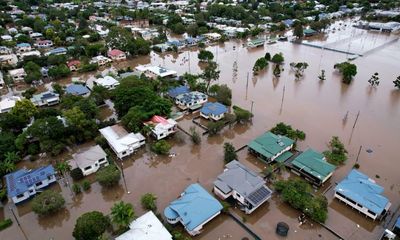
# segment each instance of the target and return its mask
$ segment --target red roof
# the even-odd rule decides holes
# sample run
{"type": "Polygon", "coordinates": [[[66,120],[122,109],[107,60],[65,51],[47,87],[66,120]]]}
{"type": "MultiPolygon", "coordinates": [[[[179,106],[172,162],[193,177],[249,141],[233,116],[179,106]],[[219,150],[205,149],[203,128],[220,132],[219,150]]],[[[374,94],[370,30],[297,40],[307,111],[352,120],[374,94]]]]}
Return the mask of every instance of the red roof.
{"type": "Polygon", "coordinates": [[[118,56],[124,54],[126,54],[122,51],[117,49],[114,49],[108,52],[108,56],[112,57],[114,56],[118,56]]]}
{"type": "Polygon", "coordinates": [[[153,123],[157,123],[168,124],[168,121],[164,118],[160,116],[156,115],[154,115],[151,120],[153,123]]]}
{"type": "Polygon", "coordinates": [[[68,67],[80,65],[80,61],[78,60],[72,60],[68,62],[67,65],[68,67]]]}

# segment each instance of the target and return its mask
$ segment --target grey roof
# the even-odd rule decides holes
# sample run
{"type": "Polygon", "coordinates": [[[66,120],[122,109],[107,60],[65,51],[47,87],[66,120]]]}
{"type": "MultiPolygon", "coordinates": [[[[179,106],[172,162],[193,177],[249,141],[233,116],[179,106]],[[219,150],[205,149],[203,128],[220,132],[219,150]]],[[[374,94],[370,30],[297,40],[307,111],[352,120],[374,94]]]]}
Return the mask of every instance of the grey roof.
{"type": "Polygon", "coordinates": [[[254,206],[256,206],[261,203],[265,199],[271,197],[272,191],[265,185],[265,181],[253,171],[249,169],[242,164],[235,160],[227,164],[224,172],[218,176],[216,181],[213,183],[216,187],[225,193],[228,193],[233,190],[237,192],[242,196],[254,206]]]}
{"type": "Polygon", "coordinates": [[[100,159],[105,158],[107,156],[103,149],[98,145],[96,145],[72,155],[73,159],[72,158],[69,162],[72,168],[77,168],[75,167],[84,168],[93,165],[94,163],[100,159]]]}

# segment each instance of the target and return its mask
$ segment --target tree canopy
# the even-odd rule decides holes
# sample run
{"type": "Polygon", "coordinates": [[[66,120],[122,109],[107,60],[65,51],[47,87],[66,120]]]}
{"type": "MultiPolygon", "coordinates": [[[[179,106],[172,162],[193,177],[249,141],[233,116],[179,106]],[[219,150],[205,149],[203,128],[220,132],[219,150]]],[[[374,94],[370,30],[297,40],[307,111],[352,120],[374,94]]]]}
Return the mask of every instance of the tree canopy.
{"type": "Polygon", "coordinates": [[[85,213],[78,218],[75,225],[72,235],[77,240],[98,240],[100,236],[104,233],[109,225],[109,219],[100,212],[96,211],[91,211],[93,212],[89,212],[85,213]]]}
{"type": "Polygon", "coordinates": [[[349,62],[341,62],[343,63],[338,63],[334,65],[334,68],[339,70],[343,77],[343,83],[350,84],[353,78],[357,73],[357,67],[356,65],[349,62]]]}

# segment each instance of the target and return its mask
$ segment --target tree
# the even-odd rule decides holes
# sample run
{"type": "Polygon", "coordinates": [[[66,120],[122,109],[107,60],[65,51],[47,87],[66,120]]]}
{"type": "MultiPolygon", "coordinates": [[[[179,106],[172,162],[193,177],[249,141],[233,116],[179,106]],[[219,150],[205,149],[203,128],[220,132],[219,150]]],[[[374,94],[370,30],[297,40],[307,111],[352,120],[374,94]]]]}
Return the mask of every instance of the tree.
{"type": "Polygon", "coordinates": [[[111,209],[111,220],[121,228],[126,228],[135,217],[135,214],[133,206],[131,203],[126,203],[122,201],[118,203],[115,203],[111,209]]]}
{"type": "Polygon", "coordinates": [[[283,180],[276,182],[274,186],[276,191],[281,194],[282,200],[288,203],[296,209],[301,210],[305,214],[315,221],[324,223],[326,221],[328,212],[327,207],[327,199],[321,195],[313,196],[311,186],[307,183],[299,179],[294,180],[283,180]]]}
{"type": "Polygon", "coordinates": [[[48,215],[56,212],[64,206],[65,202],[65,201],[61,194],[57,192],[50,190],[46,190],[41,193],[35,196],[33,200],[32,201],[32,209],[36,214],[41,215],[48,215]]]}
{"type": "Polygon", "coordinates": [[[216,85],[212,85],[209,89],[209,94],[214,97],[217,101],[227,106],[230,106],[232,102],[231,103],[232,94],[232,90],[225,84],[221,85],[215,84],[216,85]]]}
{"type": "Polygon", "coordinates": [[[372,86],[370,87],[374,87],[379,86],[380,83],[379,78],[379,74],[376,72],[375,72],[368,81],[368,83],[372,86]]]}
{"type": "Polygon", "coordinates": [[[347,151],[344,146],[344,145],[337,136],[333,136],[328,146],[329,148],[329,150],[323,152],[324,155],[328,161],[329,162],[335,165],[339,165],[343,163],[347,160],[347,151]]]}
{"type": "Polygon", "coordinates": [[[8,173],[15,171],[16,167],[15,162],[11,160],[2,160],[4,161],[0,161],[0,176],[3,176],[8,173]]]}
{"type": "Polygon", "coordinates": [[[24,79],[25,82],[29,84],[33,82],[33,81],[37,81],[41,79],[42,77],[40,70],[41,69],[39,65],[34,62],[30,61],[24,65],[24,69],[27,75],[24,79]]]}
{"type": "Polygon", "coordinates": [[[302,38],[304,36],[303,27],[301,23],[297,24],[296,24],[293,31],[293,35],[297,37],[298,38],[302,38]]]}
{"type": "Polygon", "coordinates": [[[192,142],[197,145],[199,145],[201,142],[201,137],[194,126],[191,126],[189,132],[190,130],[192,142]]]}
{"type": "Polygon", "coordinates": [[[187,26],[186,31],[188,34],[189,35],[193,37],[196,37],[199,33],[199,28],[197,24],[189,24],[191,25],[187,26]]]}
{"type": "Polygon", "coordinates": [[[290,62],[290,67],[295,71],[295,75],[296,79],[298,79],[303,76],[305,68],[306,70],[308,66],[309,66],[307,62],[297,62],[299,63],[292,62],[291,64],[290,62]]]}
{"type": "Polygon", "coordinates": [[[276,64],[282,64],[284,62],[284,58],[282,53],[278,53],[276,54],[272,57],[271,62],[275,63],[276,64]]]}
{"type": "Polygon", "coordinates": [[[120,172],[116,166],[112,164],[110,164],[110,165],[103,168],[96,173],[96,180],[104,187],[111,187],[117,184],[118,184],[119,181],[121,177],[120,172]]]}
{"type": "Polygon", "coordinates": [[[161,140],[157,142],[156,143],[151,145],[151,150],[156,153],[162,155],[167,155],[169,152],[171,148],[170,144],[168,142],[164,140],[161,140]]]}
{"type": "Polygon", "coordinates": [[[75,168],[70,171],[70,175],[74,181],[77,181],[83,179],[84,177],[82,170],[79,168],[75,168]]]}
{"type": "Polygon", "coordinates": [[[298,129],[293,129],[291,125],[286,125],[285,123],[281,122],[274,127],[270,130],[273,133],[277,135],[280,135],[285,136],[296,141],[299,139],[300,140],[304,140],[306,136],[306,134],[302,131],[298,129]]]}
{"type": "Polygon", "coordinates": [[[85,213],[78,218],[75,225],[72,235],[77,240],[98,240],[100,236],[104,233],[109,225],[109,219],[100,212],[96,211],[91,211],[93,212],[89,212],[85,213]]]}
{"type": "Polygon", "coordinates": [[[198,59],[201,61],[208,62],[213,60],[214,56],[212,52],[205,50],[201,49],[199,53],[198,54],[198,59]]]}
{"type": "Polygon", "coordinates": [[[12,132],[2,131],[0,133],[0,162],[4,159],[8,151],[9,152],[14,152],[17,150],[14,143],[16,138],[14,134],[12,132]]]}
{"type": "Polygon", "coordinates": [[[4,155],[4,160],[7,161],[15,163],[19,162],[21,159],[21,157],[15,152],[6,152],[4,155]]]}
{"type": "Polygon", "coordinates": [[[220,72],[218,69],[218,65],[216,62],[210,61],[209,61],[202,75],[206,82],[207,82],[207,86],[206,89],[208,90],[211,83],[212,82],[218,79],[219,79],[220,73],[220,72]]]}
{"type": "Polygon", "coordinates": [[[207,128],[210,135],[214,135],[220,132],[223,128],[225,124],[223,121],[215,121],[217,122],[212,121],[207,124],[207,128]]]}
{"type": "Polygon", "coordinates": [[[253,68],[253,73],[256,74],[260,71],[264,69],[268,66],[268,62],[265,57],[262,57],[258,59],[257,60],[254,65],[253,68]]]}
{"type": "Polygon", "coordinates": [[[267,52],[264,57],[267,61],[270,61],[271,59],[271,54],[268,52],[267,52]]]}
{"type": "Polygon", "coordinates": [[[148,210],[155,211],[157,210],[157,206],[156,202],[157,198],[154,194],[150,193],[145,193],[147,194],[142,195],[141,200],[141,204],[144,209],[148,210]]]}
{"type": "Polygon", "coordinates": [[[30,100],[26,99],[22,99],[22,100],[16,102],[15,106],[12,109],[10,113],[21,118],[26,123],[28,123],[33,116],[37,113],[38,113],[38,109],[37,108],[30,100]]]}
{"type": "Polygon", "coordinates": [[[248,121],[252,118],[253,114],[250,112],[235,105],[233,107],[234,113],[236,117],[237,122],[242,123],[248,121]]]}
{"type": "Polygon", "coordinates": [[[350,84],[353,78],[357,73],[357,67],[356,65],[349,62],[341,62],[343,63],[338,63],[334,65],[334,69],[338,69],[341,74],[342,74],[343,78],[343,83],[348,84],[350,84]]]}
{"type": "Polygon", "coordinates": [[[56,166],[55,164],[55,168],[64,178],[65,176],[65,174],[71,170],[71,167],[68,162],[64,161],[60,161],[62,162],[57,162],[56,166]]]}
{"type": "Polygon", "coordinates": [[[236,151],[234,147],[231,143],[225,143],[224,146],[224,162],[227,163],[231,162],[232,161],[237,159],[237,156],[236,151]]]}
{"type": "Polygon", "coordinates": [[[317,77],[322,81],[326,80],[325,71],[326,70],[321,70],[321,74],[317,77]]]}
{"type": "Polygon", "coordinates": [[[59,64],[61,65],[55,66],[50,68],[48,72],[49,76],[55,79],[57,79],[69,76],[71,73],[70,69],[64,64],[59,64]]]}
{"type": "Polygon", "coordinates": [[[399,75],[395,81],[393,81],[395,88],[400,89],[400,77],[399,75]]]}

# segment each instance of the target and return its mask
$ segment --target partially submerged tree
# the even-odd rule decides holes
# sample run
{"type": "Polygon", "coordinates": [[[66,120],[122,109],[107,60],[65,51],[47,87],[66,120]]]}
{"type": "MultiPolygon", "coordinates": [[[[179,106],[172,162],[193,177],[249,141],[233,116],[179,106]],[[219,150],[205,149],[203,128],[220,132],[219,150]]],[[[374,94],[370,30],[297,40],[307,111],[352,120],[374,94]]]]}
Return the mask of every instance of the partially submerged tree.
{"type": "Polygon", "coordinates": [[[164,140],[160,140],[155,143],[151,145],[151,150],[156,153],[162,155],[167,155],[169,152],[171,148],[170,144],[166,141],[164,140]]]}
{"type": "Polygon", "coordinates": [[[341,62],[343,63],[338,63],[334,65],[334,69],[336,69],[342,74],[343,78],[343,83],[350,84],[353,78],[357,73],[357,67],[356,65],[349,62],[341,62]]]}
{"type": "Polygon", "coordinates": [[[399,75],[395,81],[393,81],[395,88],[400,89],[400,77],[399,75]]]}
{"type": "Polygon", "coordinates": [[[339,165],[344,163],[347,159],[347,151],[344,146],[344,145],[337,136],[333,136],[328,146],[329,148],[329,150],[323,152],[324,155],[328,161],[329,162],[335,165],[339,165]]]}
{"type": "Polygon", "coordinates": [[[213,53],[209,51],[205,50],[202,49],[198,54],[198,58],[200,61],[207,62],[212,61],[214,57],[213,53]]]}
{"type": "Polygon", "coordinates": [[[225,143],[224,146],[224,162],[227,163],[231,162],[232,161],[237,159],[237,156],[235,148],[231,143],[225,143]]]}
{"type": "Polygon", "coordinates": [[[236,121],[240,123],[243,123],[250,120],[253,116],[254,115],[250,112],[235,105],[231,108],[233,108],[235,116],[236,116],[236,121]]]}
{"type": "Polygon", "coordinates": [[[298,129],[293,129],[291,125],[288,125],[282,122],[280,122],[274,127],[270,130],[273,133],[277,135],[280,135],[285,136],[296,141],[299,139],[300,140],[304,140],[306,136],[306,134],[302,131],[298,129]]]}
{"type": "Polygon", "coordinates": [[[32,201],[32,209],[36,214],[41,215],[48,215],[56,212],[62,208],[63,206],[64,208],[65,201],[61,194],[57,192],[50,190],[45,190],[45,191],[35,196],[33,200],[32,201]]]}
{"type": "Polygon", "coordinates": [[[290,63],[290,66],[293,71],[295,71],[295,75],[296,79],[298,79],[303,76],[305,69],[309,66],[307,62],[299,62],[297,63],[294,62],[290,63]]]}
{"type": "Polygon", "coordinates": [[[321,74],[318,76],[319,80],[323,81],[326,80],[325,71],[326,70],[321,70],[321,74]]]}
{"type": "Polygon", "coordinates": [[[204,70],[202,75],[205,80],[207,84],[206,87],[207,91],[208,91],[210,84],[214,81],[218,79],[219,79],[220,73],[220,72],[218,69],[218,65],[217,63],[213,61],[209,61],[207,64],[206,68],[204,70]]]}
{"type": "Polygon", "coordinates": [[[230,106],[232,102],[231,103],[232,94],[232,90],[225,84],[220,85],[216,84],[215,84],[211,86],[209,90],[209,94],[214,97],[217,101],[227,106],[230,106]]]}
{"type": "Polygon", "coordinates": [[[119,202],[114,204],[111,209],[111,218],[112,222],[116,224],[121,228],[126,228],[131,222],[135,217],[135,214],[134,209],[131,203],[126,203],[122,201],[119,202]]]}
{"type": "Polygon", "coordinates": [[[379,86],[380,83],[379,78],[379,73],[375,72],[368,81],[368,82],[372,88],[373,87],[379,86]]]}
{"type": "Polygon", "coordinates": [[[210,135],[214,135],[218,133],[223,129],[224,125],[225,125],[223,121],[212,121],[207,124],[207,128],[208,130],[210,135]]]}
{"type": "Polygon", "coordinates": [[[154,194],[150,193],[145,193],[147,194],[142,195],[141,200],[141,204],[144,209],[148,210],[155,211],[157,210],[157,206],[156,202],[157,198],[154,194]]]}
{"type": "Polygon", "coordinates": [[[98,240],[101,235],[105,232],[107,228],[110,224],[109,219],[100,212],[96,211],[91,211],[93,212],[89,212],[82,214],[77,220],[72,234],[75,239],[78,240],[98,240]]]}
{"type": "Polygon", "coordinates": [[[260,71],[264,69],[268,66],[268,61],[264,58],[266,57],[262,57],[258,59],[257,60],[254,65],[253,68],[253,74],[257,74],[260,71]]]}
{"type": "Polygon", "coordinates": [[[103,168],[96,173],[96,179],[102,186],[107,187],[111,187],[117,184],[118,184],[119,181],[121,177],[120,172],[116,166],[112,164],[110,164],[110,165],[103,168]]]}
{"type": "Polygon", "coordinates": [[[192,126],[191,128],[190,126],[190,131],[192,142],[197,145],[199,145],[201,142],[201,137],[198,132],[194,126],[192,126]]]}
{"type": "Polygon", "coordinates": [[[282,53],[278,53],[276,54],[272,57],[271,62],[275,63],[276,64],[282,64],[284,62],[284,58],[282,53]]]}

